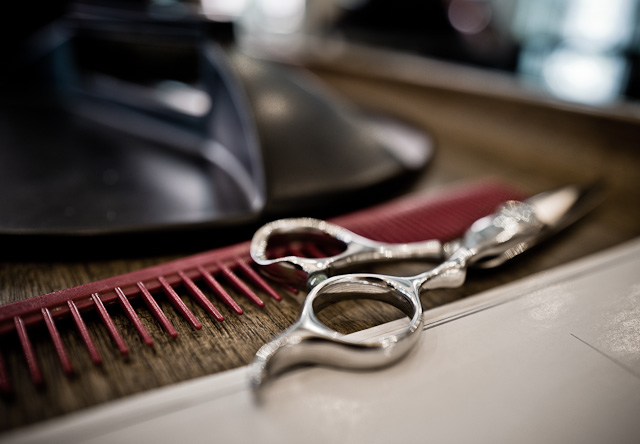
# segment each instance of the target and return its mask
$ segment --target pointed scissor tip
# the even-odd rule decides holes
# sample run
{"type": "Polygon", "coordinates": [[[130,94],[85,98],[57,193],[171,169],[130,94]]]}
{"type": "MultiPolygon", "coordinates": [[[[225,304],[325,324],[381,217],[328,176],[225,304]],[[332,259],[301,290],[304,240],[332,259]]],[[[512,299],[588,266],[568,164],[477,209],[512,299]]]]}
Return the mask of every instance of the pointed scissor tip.
{"type": "Polygon", "coordinates": [[[526,203],[533,207],[537,218],[551,230],[555,231],[563,228],[579,219],[598,205],[603,199],[604,185],[600,180],[587,185],[569,185],[546,192],[538,194],[526,200],[526,203]]]}

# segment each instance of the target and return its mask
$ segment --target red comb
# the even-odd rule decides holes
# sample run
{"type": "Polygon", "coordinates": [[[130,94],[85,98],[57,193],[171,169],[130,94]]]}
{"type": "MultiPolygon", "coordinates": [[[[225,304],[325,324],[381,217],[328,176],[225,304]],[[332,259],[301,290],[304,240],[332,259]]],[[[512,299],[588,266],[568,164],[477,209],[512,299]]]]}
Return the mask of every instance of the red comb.
{"type": "MultiPolygon", "coordinates": [[[[145,344],[152,346],[153,340],[129,302],[133,298],[141,298],[151,313],[170,336],[177,337],[177,332],[156,301],[155,297],[164,296],[194,329],[200,329],[202,325],[177,294],[174,287],[183,285],[190,295],[211,317],[223,322],[223,316],[201,289],[203,285],[212,290],[218,299],[239,316],[244,312],[241,307],[224,288],[229,286],[258,306],[265,305],[247,283],[259,288],[275,300],[281,300],[279,292],[256,271],[249,255],[249,243],[245,242],[102,280],[8,304],[0,307],[0,336],[16,331],[33,383],[42,384],[44,380],[29,337],[29,327],[44,323],[50,336],[63,371],[68,374],[74,371],[55,322],[63,318],[71,318],[93,362],[97,365],[103,360],[92,339],[81,314],[91,310],[97,311],[116,347],[124,354],[130,353],[127,344],[109,314],[109,305],[120,305],[145,344]]],[[[448,240],[460,235],[473,221],[494,211],[497,205],[507,200],[521,198],[522,194],[503,184],[492,182],[483,182],[463,185],[436,193],[421,193],[333,219],[332,221],[366,237],[383,242],[409,242],[430,239],[448,240]]],[[[3,357],[0,352],[0,391],[11,392],[11,385],[3,357]]],[[[310,251],[315,255],[322,255],[323,251],[310,251]]]]}

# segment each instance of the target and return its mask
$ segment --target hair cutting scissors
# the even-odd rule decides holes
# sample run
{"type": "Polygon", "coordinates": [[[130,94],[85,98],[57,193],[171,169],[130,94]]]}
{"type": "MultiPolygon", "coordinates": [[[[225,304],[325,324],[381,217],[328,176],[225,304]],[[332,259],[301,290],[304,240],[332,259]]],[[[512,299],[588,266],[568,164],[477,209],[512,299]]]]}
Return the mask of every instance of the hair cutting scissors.
{"type": "Polygon", "coordinates": [[[262,266],[263,271],[273,278],[299,285],[306,285],[310,291],[303,303],[299,317],[294,324],[260,349],[248,371],[253,388],[259,388],[272,378],[288,369],[304,364],[320,364],[353,369],[377,368],[394,363],[407,354],[416,342],[422,329],[422,307],[419,294],[430,289],[459,287],[464,283],[468,266],[487,268],[499,265],[583,216],[585,212],[593,207],[594,187],[567,186],[562,188],[536,195],[524,201],[507,201],[493,214],[480,219],[471,225],[461,238],[444,244],[436,240],[407,244],[391,244],[372,241],[328,222],[308,218],[282,219],[267,224],[258,230],[252,240],[250,249],[253,260],[262,266]],[[346,299],[370,299],[382,301],[397,307],[410,319],[404,330],[380,339],[358,342],[328,327],[317,319],[316,313],[330,305],[346,299]],[[346,248],[337,255],[321,258],[309,258],[294,256],[269,258],[267,252],[271,241],[279,237],[290,236],[327,236],[343,243],[346,248]],[[420,258],[442,262],[428,271],[411,277],[400,277],[369,273],[338,274],[366,262],[388,261],[409,258],[420,258]]]}

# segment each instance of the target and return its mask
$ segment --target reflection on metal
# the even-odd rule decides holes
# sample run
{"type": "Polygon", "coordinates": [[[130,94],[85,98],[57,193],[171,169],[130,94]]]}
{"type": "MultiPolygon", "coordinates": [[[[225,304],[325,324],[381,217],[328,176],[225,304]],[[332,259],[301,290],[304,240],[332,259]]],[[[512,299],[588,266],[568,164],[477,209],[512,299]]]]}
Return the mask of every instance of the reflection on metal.
{"type": "Polygon", "coordinates": [[[250,246],[251,257],[272,278],[301,287],[305,281],[309,292],[302,304],[300,315],[294,324],[258,351],[249,369],[249,378],[258,395],[263,386],[276,376],[300,365],[319,364],[352,369],[378,368],[394,363],[403,357],[413,346],[422,327],[421,291],[442,288],[455,288],[463,285],[469,265],[487,268],[498,266],[549,236],[584,214],[586,202],[590,200],[590,190],[577,186],[569,186],[536,195],[525,201],[507,201],[495,213],[475,221],[460,239],[451,242],[452,247],[435,240],[404,244],[391,244],[372,241],[334,224],[310,218],[282,219],[267,223],[255,233],[250,246]],[[355,341],[323,324],[315,314],[341,300],[370,299],[387,303],[399,309],[410,319],[399,332],[371,341],[355,341]],[[440,265],[416,276],[401,277],[367,273],[340,274],[346,269],[372,262],[383,262],[407,258],[443,261],[440,265]],[[344,247],[338,254],[326,257],[304,257],[275,252],[282,249],[282,241],[305,238],[310,240],[324,238],[325,242],[342,243],[344,247]]]}

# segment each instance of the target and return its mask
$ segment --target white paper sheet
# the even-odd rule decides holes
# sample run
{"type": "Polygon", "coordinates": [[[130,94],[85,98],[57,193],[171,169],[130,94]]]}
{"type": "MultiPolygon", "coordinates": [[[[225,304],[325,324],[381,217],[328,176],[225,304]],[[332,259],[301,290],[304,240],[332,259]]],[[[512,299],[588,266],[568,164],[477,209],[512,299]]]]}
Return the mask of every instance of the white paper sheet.
{"type": "MultiPolygon", "coordinates": [[[[423,442],[472,443],[640,443],[640,239],[609,251],[425,313],[426,326],[417,349],[397,365],[379,371],[349,372],[320,368],[303,369],[282,377],[266,390],[263,404],[257,404],[247,384],[245,368],[164,388],[2,435],[0,441],[15,443],[162,443],[166,442],[355,443],[423,442]]],[[[362,337],[379,335],[398,326],[391,323],[357,334],[362,337]]]]}

